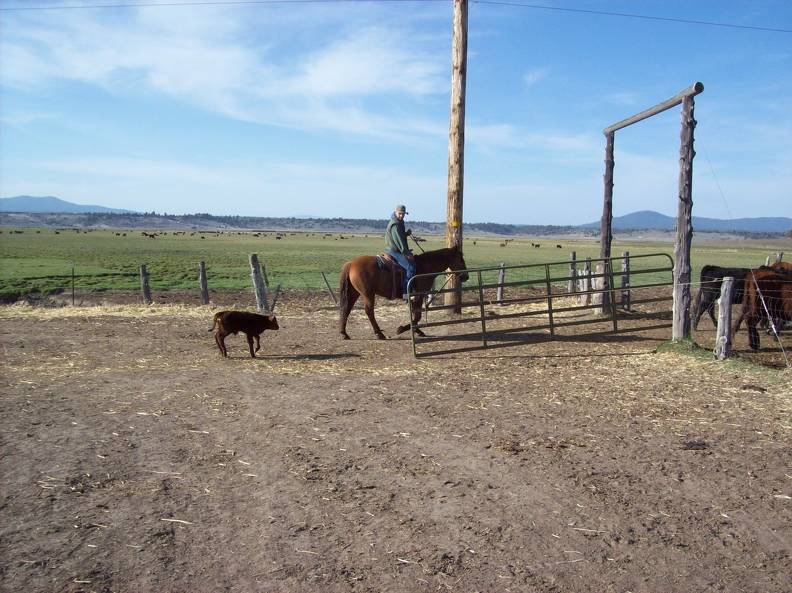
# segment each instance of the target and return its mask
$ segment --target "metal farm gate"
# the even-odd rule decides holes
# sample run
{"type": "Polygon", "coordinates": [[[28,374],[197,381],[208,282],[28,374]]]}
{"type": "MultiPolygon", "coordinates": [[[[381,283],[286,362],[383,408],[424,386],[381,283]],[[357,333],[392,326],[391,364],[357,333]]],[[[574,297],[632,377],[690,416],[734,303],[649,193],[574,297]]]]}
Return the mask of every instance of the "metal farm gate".
{"type": "Polygon", "coordinates": [[[630,332],[672,327],[671,311],[652,309],[649,305],[672,300],[673,260],[668,254],[655,253],[615,258],[586,260],[583,273],[577,270],[573,261],[526,265],[468,269],[469,281],[461,287],[461,315],[450,315],[455,305],[444,303],[444,295],[454,291],[445,287],[450,279],[463,271],[417,275],[408,284],[408,296],[426,296],[422,319],[418,324],[410,324],[414,356],[419,357],[511,346],[556,338],[562,335],[565,328],[588,325],[595,326],[585,335],[630,332]],[[446,282],[438,289],[423,293],[414,291],[414,282],[417,278],[435,276],[435,284],[444,277],[446,282]],[[606,291],[610,294],[604,309],[602,295],[606,291]],[[619,324],[619,319],[637,322],[619,324]],[[424,330],[429,330],[430,335],[422,335],[424,330]]]}

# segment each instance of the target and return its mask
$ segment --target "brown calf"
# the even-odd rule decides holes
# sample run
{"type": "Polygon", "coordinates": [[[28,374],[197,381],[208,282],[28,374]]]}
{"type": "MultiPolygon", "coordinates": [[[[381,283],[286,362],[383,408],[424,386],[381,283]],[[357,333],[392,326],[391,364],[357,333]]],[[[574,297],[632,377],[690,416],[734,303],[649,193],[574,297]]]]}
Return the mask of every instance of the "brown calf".
{"type": "Polygon", "coordinates": [[[741,322],[744,318],[749,334],[750,348],[757,351],[760,345],[758,332],[756,327],[759,322],[768,319],[768,310],[770,320],[778,327],[780,322],[787,321],[792,321],[792,276],[766,269],[752,270],[746,275],[744,287],[743,308],[741,313],[734,325],[735,334],[741,322]]]}
{"type": "Polygon", "coordinates": [[[215,314],[213,325],[208,331],[215,331],[215,340],[222,356],[227,357],[228,355],[224,340],[229,334],[245,333],[249,347],[251,357],[255,358],[255,352],[260,351],[260,334],[266,330],[278,330],[279,326],[275,315],[268,315],[239,311],[221,311],[215,314]],[[254,352],[253,343],[255,337],[256,347],[254,352]]]}

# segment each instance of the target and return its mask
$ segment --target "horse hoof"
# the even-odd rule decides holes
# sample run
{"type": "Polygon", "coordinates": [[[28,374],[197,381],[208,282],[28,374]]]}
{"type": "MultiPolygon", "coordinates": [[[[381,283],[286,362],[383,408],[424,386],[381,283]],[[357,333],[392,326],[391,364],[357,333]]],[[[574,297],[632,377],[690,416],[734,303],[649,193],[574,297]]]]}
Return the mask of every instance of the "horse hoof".
{"type": "Polygon", "coordinates": [[[351,339],[349,335],[345,333],[341,333],[342,337],[344,340],[349,340],[351,339]]]}
{"type": "Polygon", "coordinates": [[[415,332],[415,334],[421,337],[426,337],[426,335],[422,330],[418,329],[416,329],[415,332]]]}
{"type": "Polygon", "coordinates": [[[379,333],[375,335],[377,335],[377,339],[381,340],[385,340],[387,339],[385,335],[383,333],[379,333]]]}
{"type": "Polygon", "coordinates": [[[396,330],[396,334],[399,335],[403,333],[408,330],[410,326],[406,325],[402,326],[399,326],[396,330]]]}

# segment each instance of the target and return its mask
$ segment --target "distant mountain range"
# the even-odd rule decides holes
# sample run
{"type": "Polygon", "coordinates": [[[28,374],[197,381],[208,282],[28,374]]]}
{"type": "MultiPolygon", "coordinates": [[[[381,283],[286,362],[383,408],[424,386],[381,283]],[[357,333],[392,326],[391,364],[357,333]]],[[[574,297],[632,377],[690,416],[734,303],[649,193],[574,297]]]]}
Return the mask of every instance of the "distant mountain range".
{"type": "MultiPolygon", "coordinates": [[[[331,230],[351,232],[370,232],[384,229],[387,221],[376,219],[307,218],[303,217],[275,218],[236,216],[215,216],[207,214],[173,215],[142,213],[93,205],[84,205],[68,202],[52,196],[43,197],[17,196],[0,200],[0,226],[88,226],[114,228],[131,228],[256,229],[331,230]]],[[[693,231],[750,234],[781,234],[792,230],[792,217],[771,217],[730,219],[714,219],[693,216],[693,231]]],[[[533,225],[517,225],[497,223],[465,223],[466,232],[502,235],[539,234],[573,234],[598,235],[600,221],[577,226],[533,225]]],[[[677,219],[653,211],[641,211],[613,218],[613,231],[674,231],[677,219]]],[[[420,233],[443,233],[445,227],[444,223],[411,221],[410,226],[420,233]]]]}
{"type": "MultiPolygon", "coordinates": [[[[792,228],[792,218],[784,217],[768,217],[729,219],[718,219],[692,216],[693,231],[714,232],[784,233],[792,228]]],[[[641,211],[613,218],[612,230],[641,230],[645,229],[664,230],[674,230],[676,226],[676,218],[668,216],[652,211],[641,211]]],[[[600,220],[580,226],[584,228],[600,229],[600,220]]]]}
{"type": "Polygon", "coordinates": [[[0,198],[0,212],[50,213],[129,213],[129,210],[115,209],[97,205],[83,205],[70,202],[51,196],[38,197],[32,196],[16,196],[7,198],[0,198]]]}

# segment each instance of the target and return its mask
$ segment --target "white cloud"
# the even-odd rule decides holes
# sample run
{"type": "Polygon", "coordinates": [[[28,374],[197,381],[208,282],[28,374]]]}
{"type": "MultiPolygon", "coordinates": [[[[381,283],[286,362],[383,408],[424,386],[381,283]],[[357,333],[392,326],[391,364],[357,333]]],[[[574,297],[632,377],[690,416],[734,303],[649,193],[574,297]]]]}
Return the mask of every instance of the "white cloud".
{"type": "MultiPolygon", "coordinates": [[[[2,67],[0,74],[5,85],[22,87],[45,86],[57,80],[76,81],[97,85],[110,93],[156,92],[233,118],[282,126],[330,130],[390,139],[409,138],[438,132],[436,127],[409,114],[422,97],[447,93],[445,54],[441,60],[435,50],[438,41],[427,37],[417,43],[415,33],[408,28],[347,27],[330,38],[304,44],[272,26],[263,25],[267,43],[254,42],[250,24],[229,15],[240,15],[239,11],[209,10],[191,11],[189,19],[174,19],[179,13],[170,10],[138,9],[122,20],[99,20],[95,13],[68,14],[56,22],[29,22],[21,19],[6,27],[12,32],[1,40],[2,67]],[[401,116],[385,115],[382,107],[363,102],[368,96],[390,102],[402,95],[401,116]]],[[[302,33],[313,32],[310,22],[302,33]]]]}
{"type": "Polygon", "coordinates": [[[548,73],[548,69],[543,67],[541,68],[535,68],[523,74],[523,81],[526,87],[531,87],[540,81],[546,78],[548,73]]]}

